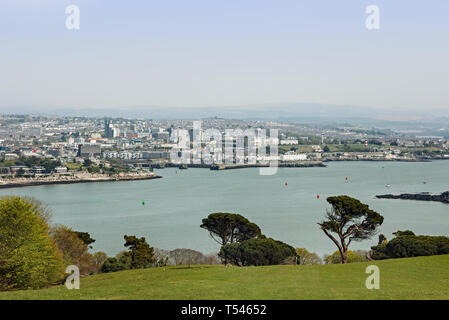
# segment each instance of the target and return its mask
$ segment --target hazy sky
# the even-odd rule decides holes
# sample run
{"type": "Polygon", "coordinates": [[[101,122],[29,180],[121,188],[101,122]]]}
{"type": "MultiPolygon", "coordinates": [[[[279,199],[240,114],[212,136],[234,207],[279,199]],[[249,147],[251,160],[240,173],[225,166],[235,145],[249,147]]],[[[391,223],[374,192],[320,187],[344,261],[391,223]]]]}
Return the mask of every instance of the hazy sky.
{"type": "Polygon", "coordinates": [[[284,102],[308,102],[361,105],[385,108],[412,108],[449,107],[449,0],[412,1],[408,0],[337,1],[333,0],[138,0],[0,0],[0,107],[28,106],[45,107],[90,107],[95,108],[144,105],[175,106],[213,106],[284,102]],[[380,7],[380,30],[365,29],[365,8],[372,3],[380,7]],[[80,7],[80,30],[67,30],[65,9],[70,3],[80,7]]]}

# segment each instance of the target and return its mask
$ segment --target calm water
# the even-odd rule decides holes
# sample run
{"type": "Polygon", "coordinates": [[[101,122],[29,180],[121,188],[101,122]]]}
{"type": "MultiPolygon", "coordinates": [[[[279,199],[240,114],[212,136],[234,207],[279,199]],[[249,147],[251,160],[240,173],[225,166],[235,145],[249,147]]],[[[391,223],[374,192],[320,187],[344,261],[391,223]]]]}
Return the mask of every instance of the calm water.
{"type": "MultiPolygon", "coordinates": [[[[449,161],[437,161],[430,163],[344,162],[329,163],[327,168],[281,168],[274,176],[260,176],[258,169],[244,169],[220,171],[211,171],[207,169],[190,169],[186,170],[166,169],[156,171],[163,179],[140,181],[44,186],[0,190],[0,196],[13,194],[30,196],[36,198],[49,206],[53,213],[52,222],[66,225],[76,230],[89,232],[96,241],[93,250],[101,250],[113,255],[124,249],[123,234],[145,236],[150,245],[163,249],[190,248],[207,253],[218,251],[219,247],[209,236],[207,232],[199,227],[202,218],[213,212],[233,212],[241,214],[259,225],[265,235],[284,241],[296,247],[305,247],[322,255],[333,252],[336,248],[317,226],[329,206],[325,200],[328,196],[346,194],[357,198],[386,217],[381,230],[390,240],[391,233],[399,229],[410,229],[420,234],[449,235],[449,206],[441,203],[396,200],[374,199],[375,194],[414,192],[440,192],[449,190],[449,161]]],[[[353,249],[367,249],[377,242],[377,238],[351,245],[353,249]]]]}

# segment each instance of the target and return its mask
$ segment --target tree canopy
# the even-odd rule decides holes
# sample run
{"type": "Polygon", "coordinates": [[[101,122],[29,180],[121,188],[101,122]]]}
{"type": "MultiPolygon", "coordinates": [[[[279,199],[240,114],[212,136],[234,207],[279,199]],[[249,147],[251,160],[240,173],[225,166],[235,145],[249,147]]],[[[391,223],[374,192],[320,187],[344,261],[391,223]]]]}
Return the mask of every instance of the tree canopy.
{"type": "Polygon", "coordinates": [[[201,228],[208,230],[212,238],[221,245],[223,246],[230,243],[239,242],[262,236],[260,228],[256,224],[251,222],[240,214],[226,213],[212,213],[206,218],[202,220],[201,228]]]}
{"type": "Polygon", "coordinates": [[[235,265],[240,266],[247,266],[254,265],[252,266],[274,265],[281,264],[289,258],[296,258],[296,252],[294,248],[287,244],[270,238],[264,238],[262,239],[252,239],[246,240],[240,243],[234,243],[228,244],[222,247],[219,254],[220,257],[230,261],[235,265]]]}
{"type": "Polygon", "coordinates": [[[383,223],[383,217],[378,213],[370,209],[367,205],[362,203],[358,200],[348,196],[345,195],[326,198],[331,205],[331,210],[327,210],[326,219],[318,224],[323,232],[332,240],[337,247],[342,259],[342,263],[347,263],[347,257],[348,247],[352,241],[359,241],[371,238],[377,232],[377,228],[383,223]],[[338,240],[333,234],[337,235],[338,240]]]}
{"type": "Polygon", "coordinates": [[[154,253],[154,248],[150,247],[146,241],[144,237],[138,238],[136,236],[132,236],[124,235],[125,242],[124,246],[129,248],[129,251],[125,252],[124,256],[130,258],[130,267],[131,269],[151,267],[154,262],[155,264],[154,253]]]}
{"type": "Polygon", "coordinates": [[[39,203],[30,199],[14,196],[4,197],[0,199],[0,290],[35,288],[39,288],[63,279],[64,275],[64,267],[62,261],[62,256],[53,241],[49,235],[49,227],[46,220],[47,218],[45,210],[39,203]]]}

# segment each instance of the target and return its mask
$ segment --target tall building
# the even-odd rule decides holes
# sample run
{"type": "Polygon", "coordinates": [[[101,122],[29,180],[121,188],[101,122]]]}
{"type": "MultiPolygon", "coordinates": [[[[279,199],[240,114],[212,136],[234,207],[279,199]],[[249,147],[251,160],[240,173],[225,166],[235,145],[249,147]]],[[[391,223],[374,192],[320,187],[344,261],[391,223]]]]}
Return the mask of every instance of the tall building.
{"type": "Polygon", "coordinates": [[[111,122],[109,119],[105,118],[104,123],[104,134],[106,138],[110,138],[112,137],[111,122]]]}

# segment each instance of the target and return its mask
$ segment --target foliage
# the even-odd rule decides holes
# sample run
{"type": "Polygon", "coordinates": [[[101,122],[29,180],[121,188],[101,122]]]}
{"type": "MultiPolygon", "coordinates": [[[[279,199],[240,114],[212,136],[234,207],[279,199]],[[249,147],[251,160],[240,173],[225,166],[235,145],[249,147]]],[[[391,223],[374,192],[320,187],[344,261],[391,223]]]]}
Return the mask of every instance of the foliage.
{"type": "Polygon", "coordinates": [[[322,230],[334,243],[337,247],[342,259],[342,263],[346,263],[348,248],[352,241],[358,241],[367,239],[376,234],[377,227],[383,223],[383,217],[378,213],[370,209],[367,205],[362,203],[358,200],[347,196],[328,197],[327,200],[332,206],[331,210],[326,212],[326,220],[318,223],[322,230]],[[331,234],[336,234],[339,240],[331,234]]]}
{"type": "Polygon", "coordinates": [[[124,235],[125,242],[124,246],[129,248],[129,251],[124,254],[124,256],[130,258],[130,269],[145,268],[150,267],[156,262],[154,258],[154,249],[149,246],[144,237],[138,238],[135,236],[130,236],[124,235]]]}
{"type": "Polygon", "coordinates": [[[64,270],[62,262],[62,256],[49,236],[49,227],[47,223],[45,209],[38,202],[25,198],[14,196],[4,197],[0,199],[0,290],[34,288],[39,288],[62,279],[64,275],[64,270]]]}
{"type": "Polygon", "coordinates": [[[191,249],[177,249],[170,251],[169,255],[170,261],[171,261],[173,265],[188,265],[189,267],[192,265],[199,265],[204,263],[205,258],[202,253],[191,249]]]}
{"type": "Polygon", "coordinates": [[[104,273],[115,272],[124,270],[128,269],[126,265],[124,264],[118,259],[114,257],[111,257],[106,259],[101,268],[101,272],[104,273]]]}
{"type": "Polygon", "coordinates": [[[208,230],[212,238],[222,246],[228,244],[236,242],[240,242],[261,236],[261,230],[256,224],[252,223],[244,217],[239,214],[227,213],[212,213],[206,218],[202,220],[201,228],[208,230]]]}
{"type": "Polygon", "coordinates": [[[99,167],[95,166],[90,166],[88,167],[87,168],[88,172],[91,173],[100,173],[101,171],[101,169],[99,167]]]}
{"type": "Polygon", "coordinates": [[[52,228],[50,234],[54,240],[58,248],[63,255],[63,261],[66,266],[70,265],[74,265],[78,266],[81,275],[86,275],[94,273],[97,269],[92,259],[92,255],[88,251],[88,247],[78,236],[76,232],[65,226],[61,225],[52,228]]]}
{"type": "Polygon", "coordinates": [[[92,262],[95,267],[96,271],[95,273],[100,273],[103,265],[106,261],[108,258],[107,254],[101,251],[100,251],[92,254],[92,262]]]}
{"type": "Polygon", "coordinates": [[[87,232],[79,232],[75,231],[75,232],[79,239],[83,241],[84,244],[88,246],[96,241],[95,239],[91,238],[90,234],[87,232]]]}
{"type": "MultiPolygon", "coordinates": [[[[364,251],[354,251],[348,250],[347,257],[347,263],[362,262],[366,262],[366,252],[364,251]]],[[[325,256],[324,260],[326,264],[340,264],[342,263],[342,259],[339,251],[338,250],[333,253],[333,254],[325,256]]]]}
{"type": "Polygon", "coordinates": [[[248,266],[252,265],[256,266],[281,264],[285,260],[291,257],[296,257],[296,252],[294,248],[280,241],[277,241],[271,238],[265,238],[263,239],[251,239],[238,243],[231,243],[226,245],[221,248],[219,255],[222,259],[231,261],[234,265],[241,266],[248,266]]]}
{"type": "Polygon", "coordinates": [[[424,235],[417,236],[412,231],[406,230],[408,231],[398,231],[392,234],[397,236],[389,242],[380,244],[376,246],[371,247],[372,251],[372,258],[376,260],[395,258],[437,255],[445,254],[449,254],[449,237],[441,236],[422,236],[424,235]]]}
{"type": "Polygon", "coordinates": [[[324,264],[322,260],[316,253],[312,252],[312,253],[307,250],[308,249],[302,248],[296,248],[296,252],[298,257],[298,261],[297,261],[299,265],[317,265],[324,264]]]}
{"type": "Polygon", "coordinates": [[[14,161],[14,165],[22,165],[32,168],[30,167],[36,166],[40,166],[44,167],[46,171],[50,172],[55,170],[56,167],[61,166],[61,162],[59,160],[55,160],[46,157],[44,158],[33,156],[30,157],[20,156],[19,159],[13,160],[14,161]]]}
{"type": "Polygon", "coordinates": [[[158,267],[161,267],[169,265],[169,261],[170,251],[156,248],[154,248],[154,258],[158,267]]]}

